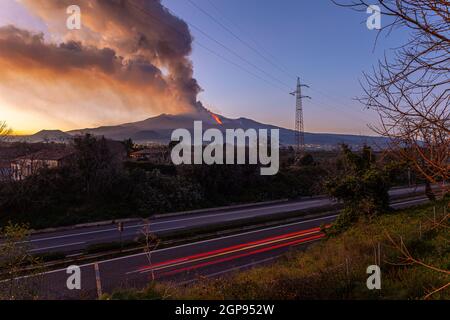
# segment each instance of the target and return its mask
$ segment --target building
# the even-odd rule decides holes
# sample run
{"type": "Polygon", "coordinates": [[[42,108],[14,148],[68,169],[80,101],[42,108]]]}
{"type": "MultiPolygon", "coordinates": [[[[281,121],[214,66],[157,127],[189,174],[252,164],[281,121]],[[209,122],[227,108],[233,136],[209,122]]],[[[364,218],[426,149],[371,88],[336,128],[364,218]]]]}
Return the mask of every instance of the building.
{"type": "Polygon", "coordinates": [[[145,161],[150,162],[156,164],[166,164],[170,162],[170,151],[168,147],[160,145],[162,146],[154,146],[137,151],[130,154],[130,158],[137,161],[145,161]]]}
{"type": "Polygon", "coordinates": [[[45,168],[58,168],[64,165],[69,163],[74,157],[75,153],[73,150],[66,148],[62,149],[57,149],[43,150],[24,156],[17,158],[11,162],[11,174],[13,179],[17,181],[22,180],[34,174],[38,171],[45,168]]]}

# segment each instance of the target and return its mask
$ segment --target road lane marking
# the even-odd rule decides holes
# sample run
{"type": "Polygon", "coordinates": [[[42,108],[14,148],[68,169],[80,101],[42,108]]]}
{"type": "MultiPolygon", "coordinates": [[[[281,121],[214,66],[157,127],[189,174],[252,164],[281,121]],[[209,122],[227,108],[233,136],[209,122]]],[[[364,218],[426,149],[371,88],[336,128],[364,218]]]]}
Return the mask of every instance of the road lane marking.
{"type": "MultiPolygon", "coordinates": [[[[208,243],[216,241],[220,241],[224,239],[228,239],[251,234],[273,230],[302,224],[329,219],[334,219],[339,215],[333,215],[302,221],[288,224],[261,229],[228,236],[195,242],[193,243],[189,243],[173,247],[166,248],[153,251],[152,250],[152,254],[181,248],[191,246],[200,245],[198,244],[208,243]]],[[[102,264],[122,260],[134,258],[146,255],[147,253],[143,252],[127,256],[119,257],[100,261],[97,263],[102,264]]],[[[58,269],[41,273],[38,275],[46,275],[61,272],[65,272],[67,269],[58,269]]],[[[81,268],[93,266],[96,263],[88,263],[78,266],[81,268]]],[[[30,276],[24,276],[16,278],[17,279],[27,278],[30,276]]]]}
{"type": "MultiPolygon", "coordinates": [[[[166,221],[165,223],[164,221],[156,223],[152,225],[159,224],[177,222],[182,221],[186,221],[218,216],[243,213],[264,210],[274,209],[286,207],[299,206],[303,206],[295,210],[306,209],[310,209],[313,204],[319,203],[323,203],[323,207],[324,206],[335,203],[335,201],[329,198],[320,198],[322,199],[317,199],[300,201],[286,204],[281,204],[264,207],[255,208],[251,209],[244,209],[228,212],[223,213],[206,215],[188,218],[166,221]]],[[[401,189],[395,190],[398,194],[406,193],[410,192],[410,188],[401,189]]],[[[388,192],[391,193],[391,191],[388,192]]]]}
{"type": "Polygon", "coordinates": [[[279,237],[279,239],[269,240],[262,240],[258,243],[252,244],[254,243],[245,244],[240,248],[225,250],[229,248],[227,248],[222,252],[214,254],[207,255],[197,258],[190,259],[190,257],[182,258],[183,260],[178,262],[172,263],[170,261],[167,263],[162,263],[162,265],[152,266],[127,273],[127,274],[138,273],[142,274],[154,271],[157,271],[182,265],[211,259],[235,253],[249,250],[264,246],[271,245],[277,243],[299,238],[302,238],[306,236],[321,233],[320,229],[309,232],[306,232],[291,236],[285,237],[279,237]]]}
{"type": "Polygon", "coordinates": [[[320,231],[319,227],[313,228],[307,230],[303,230],[280,235],[249,242],[247,243],[243,243],[223,248],[214,250],[192,255],[189,256],[153,264],[146,267],[141,268],[137,271],[142,271],[148,269],[154,269],[155,267],[159,267],[163,265],[173,264],[182,261],[191,260],[207,256],[211,256],[215,254],[226,252],[230,252],[232,250],[248,247],[252,245],[268,243],[270,241],[282,239],[286,239],[287,237],[294,236],[298,236],[306,234],[312,231],[320,231]]]}
{"type": "Polygon", "coordinates": [[[310,238],[304,238],[286,243],[283,243],[266,248],[263,248],[245,253],[238,255],[233,256],[207,262],[206,262],[192,266],[174,270],[158,275],[158,279],[165,276],[169,276],[183,272],[198,269],[204,267],[221,263],[253,255],[270,251],[285,247],[297,245],[319,240],[326,236],[323,234],[318,235],[309,237],[310,238]]]}
{"type": "MultiPolygon", "coordinates": [[[[327,201],[333,203],[328,199],[320,199],[316,200],[309,200],[302,202],[298,202],[286,204],[275,206],[258,208],[234,211],[217,214],[205,215],[195,217],[173,220],[149,223],[150,226],[171,223],[194,220],[202,219],[232,214],[235,215],[241,213],[273,209],[302,205],[308,205],[301,208],[296,208],[296,210],[305,209],[310,209],[312,204],[313,205],[319,202],[327,201]]],[[[117,228],[109,228],[111,229],[96,230],[58,236],[42,238],[34,239],[25,242],[37,242],[60,239],[68,238],[99,233],[103,233],[117,231],[117,228]]],[[[143,227],[147,224],[137,224],[139,225],[125,226],[124,229],[133,229],[143,227]]],[[[154,230],[151,232],[157,232],[181,229],[186,226],[179,226],[179,227],[167,229],[158,230],[154,230]]],[[[324,206],[328,204],[324,204],[324,206]]]]}
{"type": "MultiPolygon", "coordinates": [[[[232,214],[235,215],[242,213],[265,210],[278,209],[286,207],[302,206],[294,209],[296,210],[307,209],[311,209],[311,206],[317,203],[323,203],[323,207],[324,206],[331,204],[335,201],[326,198],[324,199],[310,200],[302,201],[286,204],[275,205],[250,209],[244,209],[227,212],[223,213],[202,215],[194,217],[165,221],[150,223],[150,226],[171,223],[209,218],[232,214]]],[[[35,239],[27,242],[36,242],[60,239],[68,238],[99,233],[103,233],[117,231],[117,228],[111,228],[109,229],[99,230],[82,232],[74,234],[35,239]]],[[[137,224],[139,225],[125,226],[124,229],[131,229],[143,227],[147,224],[137,224]]],[[[151,232],[157,232],[181,229],[181,227],[177,227],[177,228],[161,230],[155,230],[151,232]]],[[[409,189],[405,189],[404,191],[409,191],[409,189]]],[[[399,194],[403,194],[400,191],[399,194]]]]}
{"type": "Polygon", "coordinates": [[[153,225],[158,224],[186,221],[195,220],[226,215],[235,214],[237,215],[241,213],[246,213],[256,211],[266,210],[277,209],[285,207],[289,207],[302,205],[304,206],[300,208],[295,208],[295,210],[304,209],[309,209],[313,205],[324,201],[329,202],[322,205],[324,206],[334,202],[329,199],[319,199],[317,200],[309,200],[301,202],[296,202],[292,203],[258,208],[248,209],[243,209],[230,212],[200,216],[196,217],[185,218],[176,220],[166,221],[167,222],[162,221],[157,223],[153,223],[153,225]],[[307,205],[306,208],[304,205],[307,205]]]}
{"type": "MultiPolygon", "coordinates": [[[[263,264],[263,263],[276,260],[283,256],[284,255],[280,255],[276,256],[257,261],[249,263],[244,265],[238,266],[231,268],[218,272],[210,274],[204,275],[202,276],[205,277],[210,278],[218,276],[238,270],[239,270],[257,265],[263,264]]],[[[198,279],[192,279],[194,280],[190,280],[179,283],[180,286],[188,285],[190,284],[198,281],[198,279]]],[[[320,239],[316,240],[313,240],[297,244],[297,245],[294,246],[302,245],[320,240],[320,239]]]]}
{"type": "Polygon", "coordinates": [[[77,243],[72,243],[60,245],[53,246],[49,247],[41,248],[37,248],[29,250],[31,252],[35,252],[45,250],[54,249],[63,247],[74,246],[84,244],[87,242],[75,242],[77,243]]]}
{"type": "MultiPolygon", "coordinates": [[[[45,241],[54,240],[79,236],[92,234],[109,232],[114,231],[119,231],[116,229],[109,229],[105,230],[100,230],[88,232],[77,234],[73,234],[60,236],[43,238],[29,240],[27,241],[17,242],[20,243],[32,243],[45,241]]],[[[186,228],[186,226],[180,226],[175,228],[171,228],[156,230],[151,231],[153,232],[159,232],[175,230],[179,229],[186,228]]],[[[127,229],[127,227],[126,227],[123,229],[127,229]]],[[[139,226],[135,226],[133,227],[137,227],[139,226]]],[[[141,225],[144,226],[146,225],[141,225]]]]}
{"type": "MultiPolygon", "coordinates": [[[[242,236],[244,235],[256,233],[281,228],[317,221],[335,218],[339,216],[337,214],[298,222],[257,230],[247,232],[228,236],[190,243],[173,247],[162,249],[155,250],[153,253],[161,252],[175,249],[185,247],[197,245],[203,243],[218,241],[224,239],[242,236]]],[[[141,253],[100,261],[99,264],[117,261],[122,260],[129,259],[141,256],[147,253],[141,253]]],[[[67,269],[59,269],[55,270],[49,271],[38,274],[39,276],[51,274],[61,272],[65,272],[67,269]]],[[[81,265],[80,268],[87,267],[94,265],[94,263],[86,263],[88,264],[81,265]]],[[[28,278],[33,276],[23,276],[15,278],[15,280],[28,278]]],[[[397,204],[402,204],[402,202],[398,202],[397,204]]],[[[407,201],[403,203],[407,203],[411,201],[407,201]]],[[[1,283],[5,281],[0,281],[1,283]]]]}
{"type": "MultiPolygon", "coordinates": [[[[276,229],[302,224],[323,220],[337,218],[338,214],[333,215],[292,223],[273,227],[257,230],[242,233],[223,237],[190,243],[169,248],[155,250],[153,253],[166,251],[184,247],[193,246],[198,244],[211,242],[218,241],[224,239],[237,237],[242,236],[247,234],[251,234],[276,229]]],[[[147,253],[140,253],[136,254],[100,261],[99,264],[129,259],[141,256],[147,253]]],[[[38,274],[38,276],[46,275],[61,272],[65,272],[67,269],[59,269],[45,272],[38,274]]],[[[37,275],[32,276],[23,276],[15,278],[15,280],[29,278],[37,275]]],[[[80,268],[87,267],[94,265],[94,263],[86,263],[88,264],[81,265],[80,268]]],[[[401,205],[401,202],[396,203],[401,205]]],[[[404,203],[412,202],[408,201],[404,203]]],[[[0,281],[0,283],[3,282],[5,281],[0,281]]]]}
{"type": "Polygon", "coordinates": [[[407,201],[395,203],[392,203],[391,206],[394,207],[400,205],[407,205],[413,203],[420,203],[429,201],[429,199],[427,198],[418,198],[420,199],[415,199],[407,201]]]}
{"type": "Polygon", "coordinates": [[[320,231],[319,227],[293,232],[277,236],[274,236],[267,238],[246,243],[235,245],[228,247],[214,250],[197,254],[191,255],[190,256],[163,262],[154,264],[148,267],[154,267],[159,266],[170,263],[173,263],[189,259],[193,259],[219,253],[226,251],[231,251],[229,250],[237,249],[251,245],[257,244],[288,237],[291,236],[305,234],[312,231],[320,231]]]}
{"type": "MultiPolygon", "coordinates": [[[[257,265],[259,265],[267,262],[272,261],[279,259],[282,255],[277,255],[279,256],[276,256],[264,259],[249,263],[244,265],[238,266],[221,271],[215,273],[204,275],[203,276],[203,277],[210,278],[219,276],[228,273],[257,265]]],[[[184,286],[198,281],[198,279],[193,279],[191,280],[190,280],[179,283],[180,286],[184,286]]]]}

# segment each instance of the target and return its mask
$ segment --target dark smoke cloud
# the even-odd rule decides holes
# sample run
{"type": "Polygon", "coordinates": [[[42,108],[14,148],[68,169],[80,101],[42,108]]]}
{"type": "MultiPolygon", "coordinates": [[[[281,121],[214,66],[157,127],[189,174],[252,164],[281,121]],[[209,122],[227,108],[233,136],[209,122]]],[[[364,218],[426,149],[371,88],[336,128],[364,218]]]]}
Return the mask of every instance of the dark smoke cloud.
{"type": "MultiPolygon", "coordinates": [[[[192,37],[185,22],[169,13],[162,5],[160,0],[21,0],[30,11],[45,21],[49,27],[54,43],[46,42],[43,35],[9,26],[0,28],[0,66],[6,71],[0,76],[0,80],[4,80],[0,91],[5,91],[6,87],[21,83],[30,86],[26,91],[31,94],[41,90],[43,80],[51,101],[58,102],[59,98],[51,99],[53,94],[66,94],[66,98],[75,96],[78,90],[84,95],[84,99],[91,100],[89,108],[96,104],[97,108],[109,108],[93,111],[98,116],[107,111],[111,111],[123,114],[124,110],[133,111],[180,113],[197,111],[202,108],[197,99],[200,88],[193,76],[193,68],[189,56],[191,52],[192,37]],[[75,4],[80,6],[82,15],[82,30],[68,30],[66,26],[67,15],[66,11],[67,7],[75,4]],[[62,80],[68,84],[63,91],[59,90],[62,80]],[[99,91],[107,105],[101,105],[99,91]]],[[[74,107],[67,103],[65,107],[74,107]]],[[[52,108],[59,106],[50,104],[52,108]]],[[[44,98],[43,94],[37,98],[44,98]]],[[[39,108],[43,108],[41,102],[39,108]]]]}
{"type": "Polygon", "coordinates": [[[157,67],[168,71],[167,78],[178,91],[181,99],[185,99],[190,105],[195,105],[200,88],[193,76],[192,64],[188,57],[192,49],[192,38],[186,23],[173,15],[162,5],[160,0],[77,0],[25,0],[24,3],[49,24],[52,31],[60,34],[67,39],[74,39],[90,45],[111,48],[128,61],[144,61],[157,67]],[[81,31],[69,31],[66,27],[66,11],[67,7],[75,4],[81,7],[83,27],[81,31]]]}
{"type": "Polygon", "coordinates": [[[44,34],[34,34],[28,31],[19,29],[13,26],[0,27],[0,45],[1,59],[5,61],[14,61],[10,64],[10,68],[20,68],[31,71],[38,70],[59,73],[63,79],[68,74],[86,70],[96,73],[100,73],[114,81],[123,82],[123,84],[145,87],[149,86],[160,91],[167,90],[168,86],[160,70],[153,65],[145,61],[133,60],[129,60],[125,61],[123,57],[118,57],[114,50],[107,48],[100,49],[90,46],[85,46],[80,42],[70,41],[59,44],[50,44],[44,43],[44,34]]]}

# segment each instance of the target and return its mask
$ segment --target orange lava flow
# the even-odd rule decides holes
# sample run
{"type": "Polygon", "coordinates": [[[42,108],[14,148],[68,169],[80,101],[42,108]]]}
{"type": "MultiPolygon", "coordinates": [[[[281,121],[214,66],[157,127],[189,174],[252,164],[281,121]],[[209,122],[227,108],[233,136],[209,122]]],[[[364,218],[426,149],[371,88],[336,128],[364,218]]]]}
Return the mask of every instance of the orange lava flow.
{"type": "Polygon", "coordinates": [[[213,118],[218,124],[223,125],[223,123],[220,118],[216,115],[212,113],[210,113],[213,118]]]}

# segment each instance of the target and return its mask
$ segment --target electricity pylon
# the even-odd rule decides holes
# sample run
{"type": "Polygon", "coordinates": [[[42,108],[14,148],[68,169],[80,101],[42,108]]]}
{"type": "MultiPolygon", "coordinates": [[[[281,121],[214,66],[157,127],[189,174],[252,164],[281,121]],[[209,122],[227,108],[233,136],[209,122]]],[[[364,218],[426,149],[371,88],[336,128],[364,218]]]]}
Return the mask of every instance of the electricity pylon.
{"type": "Polygon", "coordinates": [[[305,140],[304,128],[303,105],[303,98],[311,99],[311,97],[302,95],[302,88],[304,87],[309,88],[309,86],[301,83],[300,78],[298,78],[297,83],[297,87],[296,91],[290,94],[296,97],[296,109],[295,130],[296,156],[299,157],[304,153],[305,149],[305,140]]]}

